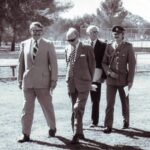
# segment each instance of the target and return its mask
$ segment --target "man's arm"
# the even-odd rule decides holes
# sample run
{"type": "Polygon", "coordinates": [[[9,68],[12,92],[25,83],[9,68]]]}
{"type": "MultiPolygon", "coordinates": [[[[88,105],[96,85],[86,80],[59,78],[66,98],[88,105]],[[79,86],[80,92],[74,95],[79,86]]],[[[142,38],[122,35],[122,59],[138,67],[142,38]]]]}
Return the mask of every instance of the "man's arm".
{"type": "Polygon", "coordinates": [[[128,77],[127,81],[128,79],[128,84],[129,90],[131,88],[133,83],[135,71],[136,62],[134,50],[131,44],[130,45],[130,46],[128,50],[128,70],[129,68],[128,77]]]}
{"type": "Polygon", "coordinates": [[[108,46],[107,46],[104,54],[102,62],[102,66],[104,70],[106,75],[109,76],[110,75],[109,62],[107,54],[108,48],[108,46]]]}
{"type": "Polygon", "coordinates": [[[18,76],[19,88],[22,89],[22,84],[23,76],[25,69],[24,56],[24,45],[22,42],[20,45],[20,51],[19,58],[18,71],[18,76]]]}
{"type": "Polygon", "coordinates": [[[53,90],[56,86],[58,78],[58,69],[57,58],[54,45],[52,44],[54,43],[50,43],[49,46],[49,52],[50,64],[51,76],[50,81],[51,79],[50,83],[51,81],[50,85],[50,88],[53,90]]]}
{"type": "Polygon", "coordinates": [[[95,69],[96,65],[95,56],[94,55],[94,51],[92,47],[90,46],[86,49],[88,49],[88,61],[89,69],[92,79],[93,79],[95,69]]]}

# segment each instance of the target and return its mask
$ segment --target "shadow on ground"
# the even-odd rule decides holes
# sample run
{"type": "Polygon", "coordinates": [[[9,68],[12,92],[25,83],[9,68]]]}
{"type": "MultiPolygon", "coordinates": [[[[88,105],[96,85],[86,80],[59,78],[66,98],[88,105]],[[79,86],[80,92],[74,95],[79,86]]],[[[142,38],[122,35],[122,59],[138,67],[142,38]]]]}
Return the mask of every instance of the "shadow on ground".
{"type": "Polygon", "coordinates": [[[150,132],[135,128],[129,128],[129,130],[120,130],[113,128],[115,129],[113,129],[115,133],[121,134],[129,137],[134,139],[138,139],[140,137],[146,138],[150,138],[150,132]]]}
{"type": "Polygon", "coordinates": [[[89,139],[82,140],[79,144],[73,145],[70,143],[70,139],[65,138],[61,136],[56,136],[60,141],[64,143],[65,144],[55,144],[42,141],[36,140],[31,140],[32,143],[35,143],[41,145],[52,147],[64,149],[77,150],[143,150],[138,147],[132,146],[117,145],[113,146],[106,144],[102,143],[89,139]]]}

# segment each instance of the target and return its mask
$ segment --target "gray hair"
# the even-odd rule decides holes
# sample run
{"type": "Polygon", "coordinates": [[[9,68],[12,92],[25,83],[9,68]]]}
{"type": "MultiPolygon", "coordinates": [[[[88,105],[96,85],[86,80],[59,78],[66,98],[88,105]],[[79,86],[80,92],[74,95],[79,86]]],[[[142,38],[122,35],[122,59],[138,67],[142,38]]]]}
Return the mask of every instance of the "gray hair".
{"type": "Polygon", "coordinates": [[[39,22],[32,22],[30,25],[30,30],[34,28],[35,27],[37,27],[43,29],[43,25],[39,22]]]}
{"type": "Polygon", "coordinates": [[[97,26],[93,25],[89,25],[86,30],[86,33],[89,34],[91,33],[89,32],[97,31],[95,32],[99,32],[99,28],[97,26]]]}

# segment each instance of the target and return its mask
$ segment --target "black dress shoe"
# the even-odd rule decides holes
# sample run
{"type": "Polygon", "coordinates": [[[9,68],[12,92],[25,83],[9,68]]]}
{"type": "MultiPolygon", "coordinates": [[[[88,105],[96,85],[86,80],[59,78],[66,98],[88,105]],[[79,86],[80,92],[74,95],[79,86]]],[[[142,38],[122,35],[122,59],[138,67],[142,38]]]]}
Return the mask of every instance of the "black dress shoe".
{"type": "Polygon", "coordinates": [[[108,134],[112,132],[112,128],[108,127],[107,127],[102,131],[107,134],[108,134]]]}
{"type": "Polygon", "coordinates": [[[49,137],[55,137],[56,132],[56,128],[54,129],[50,129],[49,132],[49,137]]]}
{"type": "Polygon", "coordinates": [[[29,142],[30,140],[30,139],[29,135],[23,134],[22,137],[17,141],[20,143],[29,142]]]}
{"type": "Polygon", "coordinates": [[[71,141],[71,144],[78,144],[79,143],[79,139],[78,135],[74,135],[71,141]]]}
{"type": "Polygon", "coordinates": [[[128,122],[124,122],[123,127],[123,129],[125,129],[129,128],[129,123],[128,122]]]}

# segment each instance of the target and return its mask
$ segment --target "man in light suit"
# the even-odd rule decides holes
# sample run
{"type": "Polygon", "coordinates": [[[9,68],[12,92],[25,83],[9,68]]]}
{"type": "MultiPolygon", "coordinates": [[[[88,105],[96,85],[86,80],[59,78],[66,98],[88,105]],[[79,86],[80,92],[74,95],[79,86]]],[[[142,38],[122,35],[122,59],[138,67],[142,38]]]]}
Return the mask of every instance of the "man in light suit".
{"type": "Polygon", "coordinates": [[[30,32],[32,37],[22,42],[21,43],[19,60],[18,73],[19,89],[23,89],[24,95],[24,104],[22,116],[21,120],[22,124],[22,137],[17,141],[21,143],[30,141],[31,128],[33,119],[34,111],[35,101],[36,97],[41,106],[48,125],[49,127],[49,135],[50,137],[54,137],[56,132],[56,126],[54,110],[52,102],[52,97],[51,93],[54,89],[56,87],[58,72],[57,60],[55,51],[54,46],[52,42],[43,38],[42,39],[43,28],[42,24],[38,22],[33,22],[30,26],[30,32]]]}
{"type": "Polygon", "coordinates": [[[68,63],[66,79],[68,86],[68,93],[70,97],[72,104],[72,119],[71,117],[72,126],[74,133],[71,143],[74,144],[78,143],[80,139],[84,139],[83,128],[83,116],[88,96],[91,86],[93,76],[95,67],[95,60],[93,50],[91,46],[85,45],[82,44],[79,39],[79,35],[78,31],[74,28],[69,28],[69,29],[66,35],[66,38],[70,45],[70,46],[66,52],[67,52],[67,65],[68,63]]]}
{"type": "Polygon", "coordinates": [[[101,95],[101,85],[106,77],[106,76],[102,67],[102,61],[104,54],[106,46],[106,43],[98,39],[98,35],[99,29],[98,27],[94,25],[89,25],[86,31],[88,35],[89,36],[91,41],[91,45],[94,49],[94,53],[96,62],[96,66],[94,75],[92,84],[92,88],[94,86],[96,87],[93,89],[91,89],[90,93],[92,105],[91,120],[92,121],[90,127],[94,127],[98,126],[99,120],[99,106],[101,95]]]}

